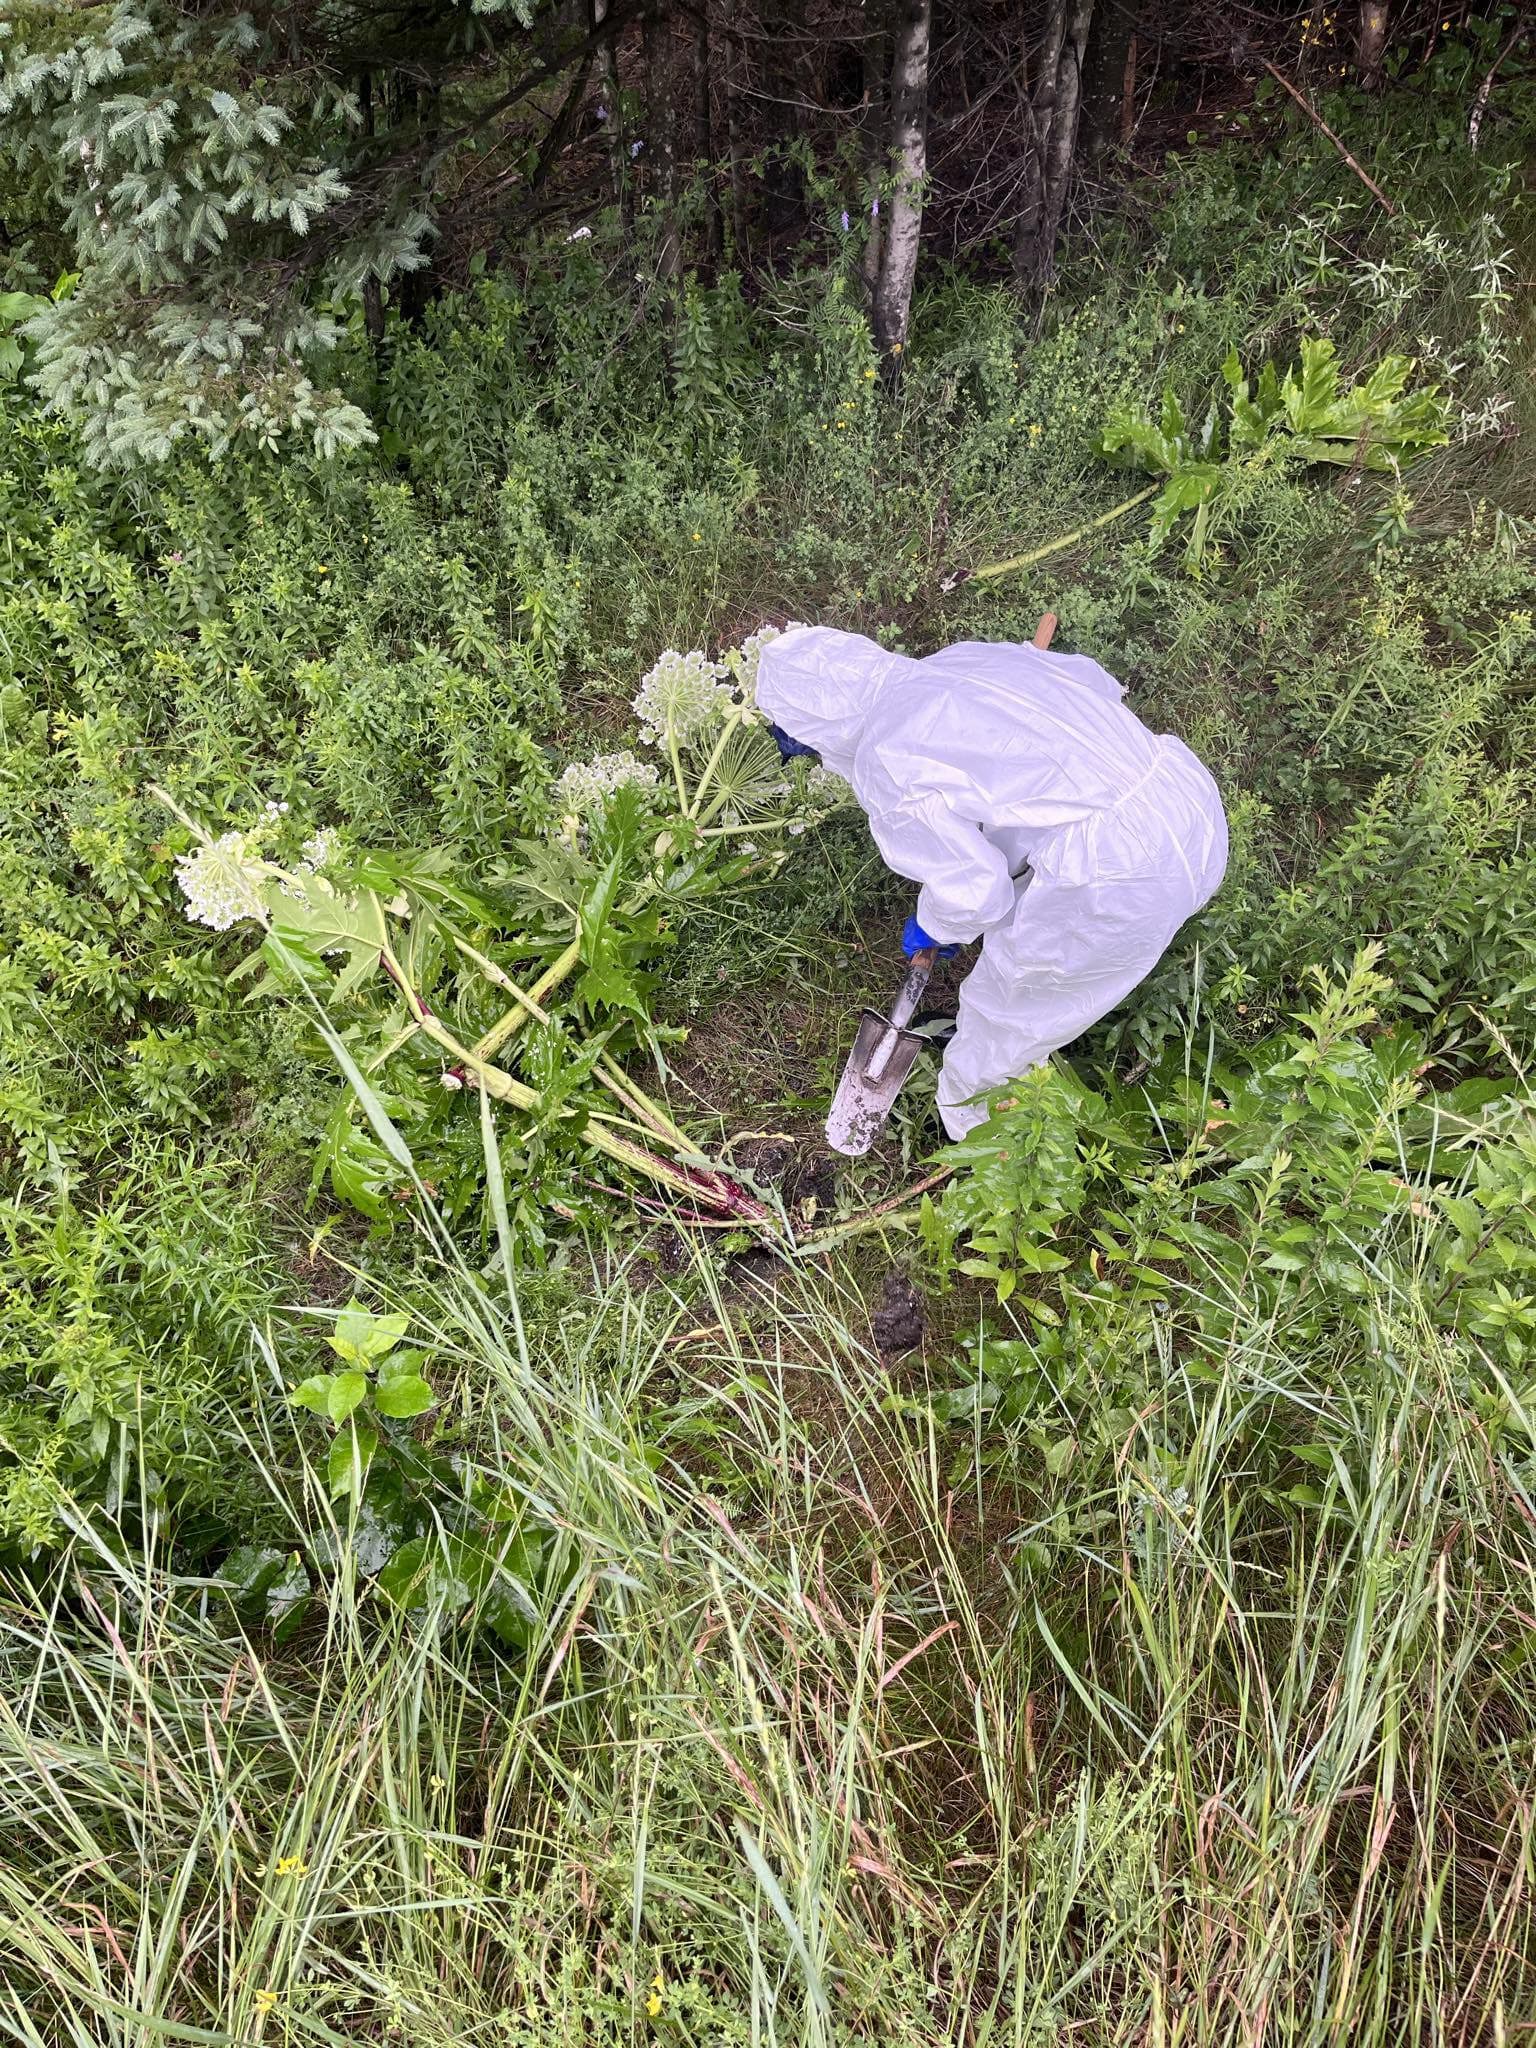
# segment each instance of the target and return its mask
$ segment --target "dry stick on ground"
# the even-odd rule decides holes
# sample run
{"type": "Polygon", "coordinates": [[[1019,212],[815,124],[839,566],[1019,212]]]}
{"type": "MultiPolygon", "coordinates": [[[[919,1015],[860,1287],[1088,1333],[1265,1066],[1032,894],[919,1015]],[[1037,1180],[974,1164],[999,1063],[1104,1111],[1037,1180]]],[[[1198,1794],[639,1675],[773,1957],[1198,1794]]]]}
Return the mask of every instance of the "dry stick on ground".
{"type": "Polygon", "coordinates": [[[1334,130],[1320,116],[1303,93],[1286,77],[1272,61],[1264,59],[1264,66],[1329,141],[1389,215],[1395,216],[1397,210],[1378,184],[1371,178],[1334,130]]]}

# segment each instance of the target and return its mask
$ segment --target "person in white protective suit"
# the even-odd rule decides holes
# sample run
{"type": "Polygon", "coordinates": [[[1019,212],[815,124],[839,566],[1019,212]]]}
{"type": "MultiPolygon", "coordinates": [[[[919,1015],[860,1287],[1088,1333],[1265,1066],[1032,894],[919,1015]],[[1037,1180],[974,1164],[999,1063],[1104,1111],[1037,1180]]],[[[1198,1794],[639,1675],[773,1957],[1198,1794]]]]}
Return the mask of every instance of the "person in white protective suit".
{"type": "Polygon", "coordinates": [[[945,1128],[956,1139],[987,1117],[986,1094],[1044,1060],[1112,1009],[1151,971],[1181,925],[1211,899],[1225,872],[1228,831],[1212,775],[1180,739],[1152,734],[1122,702],[1122,687],[1092,659],[1013,644],[964,643],[920,660],[889,652],[865,637],[826,627],[792,627],[762,650],[755,696],[786,752],[812,751],[851,783],[884,860],[921,889],[903,939],[906,952],[984,940],[980,960],[962,985],[957,1029],[943,1063],[937,1099],[945,1128]]]}

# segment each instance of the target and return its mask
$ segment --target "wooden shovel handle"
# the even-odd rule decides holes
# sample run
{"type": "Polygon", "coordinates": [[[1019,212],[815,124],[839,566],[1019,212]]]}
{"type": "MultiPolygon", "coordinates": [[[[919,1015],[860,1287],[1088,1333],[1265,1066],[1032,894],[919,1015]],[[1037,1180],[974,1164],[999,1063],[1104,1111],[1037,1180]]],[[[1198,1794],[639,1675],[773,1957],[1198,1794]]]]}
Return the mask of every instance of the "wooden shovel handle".
{"type": "Polygon", "coordinates": [[[1033,638],[1034,648],[1044,651],[1049,648],[1058,622],[1056,614],[1048,611],[1042,615],[1033,638]]]}

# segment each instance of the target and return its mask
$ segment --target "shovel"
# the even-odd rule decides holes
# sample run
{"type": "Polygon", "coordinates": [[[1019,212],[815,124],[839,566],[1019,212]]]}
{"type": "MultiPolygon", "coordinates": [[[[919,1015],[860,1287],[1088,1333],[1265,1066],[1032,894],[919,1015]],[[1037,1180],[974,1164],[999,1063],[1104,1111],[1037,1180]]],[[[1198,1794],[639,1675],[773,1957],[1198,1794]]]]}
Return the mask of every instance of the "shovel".
{"type": "Polygon", "coordinates": [[[868,1152],[927,1040],[906,1028],[928,983],[937,953],[932,947],[913,954],[909,969],[887,1017],[874,1010],[864,1009],[855,1043],[840,1080],[825,1127],[828,1144],[839,1153],[854,1157],[868,1152]]]}

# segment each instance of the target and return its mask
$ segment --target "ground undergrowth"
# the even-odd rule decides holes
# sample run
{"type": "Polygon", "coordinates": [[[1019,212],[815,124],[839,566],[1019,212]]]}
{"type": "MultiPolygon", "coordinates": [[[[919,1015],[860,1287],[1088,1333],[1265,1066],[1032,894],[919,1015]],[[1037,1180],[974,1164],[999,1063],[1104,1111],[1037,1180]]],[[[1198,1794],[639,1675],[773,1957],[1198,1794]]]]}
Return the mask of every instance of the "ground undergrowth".
{"type": "Polygon", "coordinates": [[[960,274],[930,280],[900,397],[883,395],[851,274],[691,283],[676,321],[637,316],[595,236],[476,286],[343,365],[381,445],[327,465],[240,459],[107,483],[17,390],[2,408],[0,1160],[0,1559],[0,2027],[15,2041],[953,2042],[1505,2042],[1536,2022],[1530,1656],[1536,1636],[1536,1203],[1531,552],[1529,226],[1517,172],[1448,144],[1428,95],[1417,111],[1342,110],[1391,165],[1395,220],[1310,131],[1255,160],[1243,141],[1166,164],[1100,221],[1041,311],[960,274]],[[906,899],[846,810],[720,863],[662,929],[578,877],[591,983],[561,1045],[600,1018],[615,1061],[770,1218],[678,1221],[671,1190],[565,1140],[553,1046],[535,1107],[491,1103],[437,1043],[390,1048],[399,986],[322,985],[302,948],[252,1001],[255,928],[196,928],[175,877],[194,837],[268,826],[290,874],[315,833],[384,903],[410,975],[442,976],[459,1041],[499,1028],[444,932],[543,967],[564,942],[526,907],[531,844],[618,874],[641,837],[622,802],[562,841],[562,771],[638,744],[630,700],[664,649],[731,649],[766,622],[821,617],[918,652],[957,638],[1027,638],[1045,608],[1218,773],[1234,826],[1229,882],[1131,1002],[946,1157],[922,1069],[871,1159],[830,1172],[815,1140],[856,1009],[894,986],[906,899]],[[1140,511],[1011,578],[946,582],[1077,528],[1127,495],[1096,439],[1170,384],[1197,423],[1233,349],[1250,377],[1327,336],[1349,380],[1398,351],[1446,395],[1445,444],[1402,472],[1234,461],[1205,525],[1154,539],[1140,511]]]}

